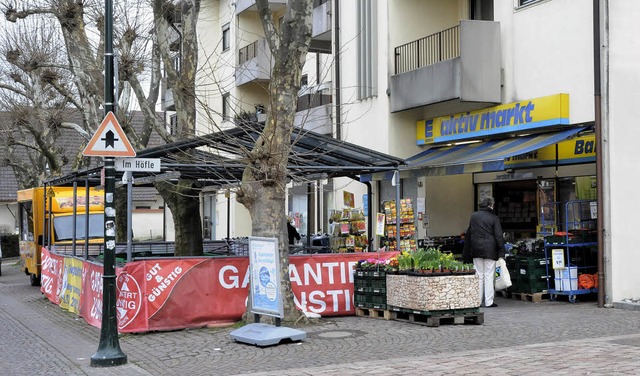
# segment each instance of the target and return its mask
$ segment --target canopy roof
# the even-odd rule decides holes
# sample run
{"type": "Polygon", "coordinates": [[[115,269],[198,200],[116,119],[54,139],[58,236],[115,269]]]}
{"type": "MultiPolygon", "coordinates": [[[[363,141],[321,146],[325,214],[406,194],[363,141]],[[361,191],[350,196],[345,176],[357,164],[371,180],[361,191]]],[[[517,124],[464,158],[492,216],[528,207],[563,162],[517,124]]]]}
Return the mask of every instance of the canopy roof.
{"type": "MultiPolygon", "coordinates": [[[[246,164],[246,152],[252,150],[256,141],[262,132],[263,126],[259,124],[251,124],[150,148],[137,152],[136,158],[161,158],[161,173],[133,172],[137,184],[148,184],[156,180],[172,180],[183,178],[198,180],[205,186],[226,186],[238,184],[241,180],[246,164]],[[186,158],[190,155],[196,158],[186,158]]],[[[291,137],[291,151],[287,167],[289,178],[295,181],[307,181],[335,177],[350,177],[355,178],[360,175],[393,170],[404,164],[404,160],[350,143],[300,128],[294,128],[291,137]]],[[[75,172],[60,178],[50,180],[46,184],[65,185],[79,180],[99,178],[100,167],[94,169],[75,172]]]]}
{"type": "MultiPolygon", "coordinates": [[[[498,171],[503,170],[505,158],[521,155],[568,139],[586,129],[585,127],[575,127],[560,131],[515,137],[505,139],[487,140],[482,142],[430,148],[415,155],[405,160],[405,165],[400,168],[403,177],[407,176],[407,172],[416,172],[420,175],[433,176],[438,176],[477,172],[498,171]]],[[[391,180],[392,173],[379,173],[361,177],[361,181],[378,180],[391,180]]]]}

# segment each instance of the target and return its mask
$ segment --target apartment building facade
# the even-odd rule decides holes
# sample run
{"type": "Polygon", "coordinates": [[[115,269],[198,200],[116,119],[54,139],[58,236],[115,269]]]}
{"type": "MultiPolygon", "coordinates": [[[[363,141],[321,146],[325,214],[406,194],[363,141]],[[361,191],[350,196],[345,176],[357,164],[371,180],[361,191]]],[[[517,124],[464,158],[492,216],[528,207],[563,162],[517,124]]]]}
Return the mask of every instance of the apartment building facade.
{"type": "MultiPolygon", "coordinates": [[[[314,2],[313,39],[299,96],[297,124],[307,129],[408,160],[409,167],[398,172],[399,180],[394,182],[392,173],[363,177],[367,184],[343,178],[290,187],[289,214],[300,214],[302,231],[317,232],[327,228],[329,211],[345,209],[344,190],[353,195],[352,205],[373,216],[381,210],[381,202],[400,196],[413,199],[417,238],[455,236],[465,230],[478,198],[490,194],[501,197],[509,220],[504,227],[516,238],[536,237],[540,224],[540,182],[553,182],[553,201],[577,200],[576,186],[586,179],[600,179],[600,209],[604,227],[602,251],[605,276],[605,304],[640,295],[639,277],[632,269],[636,259],[632,226],[638,222],[634,208],[640,207],[632,192],[635,173],[640,169],[631,158],[637,129],[630,125],[634,110],[631,99],[639,77],[633,63],[638,57],[632,19],[640,14],[640,6],[631,1],[600,1],[596,12],[592,0],[517,0],[497,1],[475,0],[333,0],[314,2]],[[491,158],[465,147],[458,158],[444,162],[439,159],[448,149],[481,142],[511,149],[508,154],[492,154],[491,158]],[[559,153],[545,158],[546,152],[573,140],[587,146],[580,155],[559,153]],[[493,117],[491,131],[479,132],[469,119],[493,117]],[[513,141],[531,137],[529,147],[516,146],[513,141]],[[599,140],[590,130],[599,125],[599,140]],[[602,38],[594,49],[594,36],[602,38]],[[603,104],[596,114],[596,102],[603,104]]],[[[233,126],[233,119],[247,115],[259,121],[269,102],[267,90],[271,62],[254,1],[202,0],[199,24],[201,31],[198,131],[204,133],[233,126]]],[[[209,219],[211,239],[250,235],[250,220],[245,208],[235,203],[232,191],[203,193],[203,216],[209,219]]],[[[270,1],[276,19],[281,17],[287,1],[270,1]]],[[[379,237],[372,236],[374,250],[381,245],[379,237]]]]}

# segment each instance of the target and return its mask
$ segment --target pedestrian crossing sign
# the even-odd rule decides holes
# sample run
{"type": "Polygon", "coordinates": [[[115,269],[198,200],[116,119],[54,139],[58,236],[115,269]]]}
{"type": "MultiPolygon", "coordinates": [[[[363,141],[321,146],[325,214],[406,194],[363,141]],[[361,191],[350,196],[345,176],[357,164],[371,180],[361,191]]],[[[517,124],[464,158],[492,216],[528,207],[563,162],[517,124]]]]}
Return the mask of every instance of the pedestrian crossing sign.
{"type": "Polygon", "coordinates": [[[85,156],[118,157],[135,157],[136,153],[126,136],[113,112],[110,111],[105,117],[100,126],[84,149],[83,154],[85,156]]]}

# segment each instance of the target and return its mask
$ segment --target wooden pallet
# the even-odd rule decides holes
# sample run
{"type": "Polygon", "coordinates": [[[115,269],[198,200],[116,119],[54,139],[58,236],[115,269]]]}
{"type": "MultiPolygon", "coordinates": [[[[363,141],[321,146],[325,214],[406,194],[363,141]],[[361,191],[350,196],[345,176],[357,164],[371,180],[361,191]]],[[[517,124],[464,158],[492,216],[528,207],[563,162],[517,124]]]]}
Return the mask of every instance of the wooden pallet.
{"type": "Polygon", "coordinates": [[[356,316],[376,318],[379,318],[387,320],[391,320],[392,318],[392,312],[388,310],[375,309],[371,308],[361,308],[355,307],[356,312],[356,316]]]}
{"type": "Polygon", "coordinates": [[[452,324],[456,325],[465,324],[474,324],[479,325],[484,323],[484,313],[480,312],[433,314],[425,314],[397,311],[392,311],[394,320],[408,322],[423,325],[430,327],[437,327],[443,324],[452,324]]]}
{"type": "Polygon", "coordinates": [[[549,300],[551,295],[546,292],[526,293],[502,291],[502,295],[507,298],[511,298],[515,300],[519,300],[537,303],[541,302],[543,300],[549,300]]]}

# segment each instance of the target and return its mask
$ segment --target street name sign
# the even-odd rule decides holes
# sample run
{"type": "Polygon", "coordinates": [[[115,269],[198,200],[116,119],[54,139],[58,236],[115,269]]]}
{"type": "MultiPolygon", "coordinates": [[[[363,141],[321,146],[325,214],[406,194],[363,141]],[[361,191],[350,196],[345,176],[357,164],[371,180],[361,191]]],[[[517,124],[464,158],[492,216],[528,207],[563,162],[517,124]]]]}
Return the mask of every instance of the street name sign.
{"type": "Polygon", "coordinates": [[[161,162],[160,158],[115,158],[115,165],[116,171],[148,172],[161,172],[161,162]]]}

